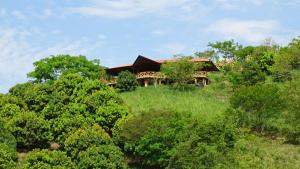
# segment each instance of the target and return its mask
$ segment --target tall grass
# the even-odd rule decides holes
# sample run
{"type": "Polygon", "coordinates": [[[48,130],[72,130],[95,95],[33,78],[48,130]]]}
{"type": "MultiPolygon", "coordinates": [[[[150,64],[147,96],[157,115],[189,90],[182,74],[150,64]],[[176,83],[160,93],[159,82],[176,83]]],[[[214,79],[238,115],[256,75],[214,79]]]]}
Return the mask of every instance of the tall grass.
{"type": "Polygon", "coordinates": [[[133,113],[138,113],[143,111],[156,110],[166,110],[185,113],[190,113],[196,117],[202,118],[208,120],[221,115],[227,110],[228,104],[227,94],[222,92],[221,90],[217,91],[211,86],[206,87],[202,88],[196,88],[192,90],[179,91],[173,89],[168,86],[161,85],[156,87],[152,86],[140,88],[133,92],[122,93],[121,96],[125,102],[130,108],[133,113]]]}

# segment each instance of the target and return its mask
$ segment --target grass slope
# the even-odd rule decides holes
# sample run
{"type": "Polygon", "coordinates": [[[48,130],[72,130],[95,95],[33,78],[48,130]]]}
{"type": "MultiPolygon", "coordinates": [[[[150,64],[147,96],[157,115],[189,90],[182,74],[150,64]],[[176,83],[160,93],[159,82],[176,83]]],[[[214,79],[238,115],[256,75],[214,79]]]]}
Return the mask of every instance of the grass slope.
{"type": "Polygon", "coordinates": [[[215,116],[220,115],[226,110],[228,106],[228,102],[226,98],[227,93],[217,93],[210,87],[206,87],[201,89],[197,88],[193,90],[185,91],[172,90],[167,86],[158,86],[155,88],[154,86],[150,86],[146,88],[139,88],[133,92],[122,93],[121,96],[125,103],[130,107],[132,112],[135,113],[156,109],[161,110],[167,110],[179,112],[186,112],[191,113],[197,117],[207,119],[205,120],[213,119],[215,116]]]}
{"type": "MultiPolygon", "coordinates": [[[[160,109],[182,112],[192,113],[195,118],[200,118],[204,120],[214,120],[216,116],[222,116],[228,107],[229,103],[230,92],[225,89],[219,84],[213,84],[202,89],[198,89],[189,91],[175,91],[166,86],[157,86],[156,88],[152,86],[145,88],[139,88],[133,92],[121,93],[121,96],[125,102],[130,108],[133,113],[138,113],[142,111],[146,111],[155,109],[162,110],[160,109]]],[[[274,140],[265,137],[261,137],[247,132],[241,132],[238,139],[235,149],[235,157],[237,162],[237,166],[232,166],[232,168],[246,169],[253,168],[266,169],[264,168],[273,169],[295,169],[300,168],[300,147],[295,145],[285,144],[283,140],[278,139],[274,140]]]]}

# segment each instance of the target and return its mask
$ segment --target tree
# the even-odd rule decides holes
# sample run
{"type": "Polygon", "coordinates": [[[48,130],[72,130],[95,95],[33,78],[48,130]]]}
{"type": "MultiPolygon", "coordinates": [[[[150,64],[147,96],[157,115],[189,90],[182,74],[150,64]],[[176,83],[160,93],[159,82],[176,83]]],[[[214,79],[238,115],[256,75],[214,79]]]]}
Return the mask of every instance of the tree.
{"type": "Polygon", "coordinates": [[[80,55],[81,56],[59,55],[53,56],[52,54],[52,56],[41,59],[41,60],[34,63],[35,70],[27,74],[28,76],[29,77],[34,79],[34,82],[40,83],[54,80],[58,79],[58,77],[64,74],[74,73],[78,73],[84,77],[88,79],[98,79],[100,75],[100,71],[104,69],[99,65],[99,60],[94,60],[90,61],[85,58],[87,57],[80,55]]]}
{"type": "Polygon", "coordinates": [[[52,151],[45,149],[42,150],[36,149],[27,154],[24,165],[23,164],[22,168],[27,169],[51,169],[55,168],[60,169],[74,169],[76,168],[74,164],[68,156],[64,152],[55,150],[53,151],[52,151]]]}
{"type": "Polygon", "coordinates": [[[68,155],[74,160],[78,160],[78,155],[83,151],[85,151],[90,147],[94,145],[98,146],[112,144],[112,141],[110,137],[100,126],[96,125],[94,125],[94,126],[82,128],[77,130],[77,131],[71,133],[65,141],[64,146],[64,148],[68,155]]]}
{"type": "Polygon", "coordinates": [[[236,141],[236,131],[233,125],[222,119],[215,122],[204,122],[199,120],[191,121],[184,129],[180,134],[180,140],[178,144],[174,147],[172,152],[172,156],[169,161],[168,168],[173,169],[195,169],[193,168],[202,169],[207,169],[212,168],[223,163],[228,160],[228,156],[233,149],[236,141]]]}
{"type": "Polygon", "coordinates": [[[16,151],[14,151],[7,145],[3,143],[0,143],[0,168],[3,169],[15,169],[16,167],[16,162],[15,162],[17,158],[16,153],[16,151]]]}
{"type": "Polygon", "coordinates": [[[217,54],[217,57],[220,58],[227,60],[230,59],[228,60],[234,59],[235,55],[235,52],[241,48],[241,44],[240,46],[239,44],[234,42],[234,40],[227,40],[227,41],[211,43],[208,44],[208,48],[209,46],[213,52],[213,53],[217,54]]]}
{"type": "Polygon", "coordinates": [[[51,135],[49,122],[43,119],[43,117],[39,116],[32,112],[21,112],[14,116],[12,120],[8,124],[10,132],[14,135],[17,141],[17,144],[18,148],[24,148],[28,149],[37,148],[45,148],[49,146],[50,140],[52,140],[52,135],[51,135]]]}
{"type": "Polygon", "coordinates": [[[267,127],[270,119],[277,117],[281,112],[285,106],[285,101],[282,97],[278,87],[276,85],[267,84],[263,85],[245,86],[237,90],[233,95],[230,100],[231,106],[233,108],[233,112],[237,116],[238,120],[240,126],[245,127],[249,127],[256,131],[262,132],[267,127]]]}
{"type": "Polygon", "coordinates": [[[177,144],[178,140],[177,134],[181,132],[185,125],[185,120],[186,116],[177,113],[162,111],[150,111],[148,112],[142,112],[123,121],[123,123],[118,123],[120,124],[115,131],[114,136],[117,140],[118,144],[124,147],[126,153],[134,157],[139,165],[150,166],[156,168],[163,168],[167,166],[172,152],[172,148],[177,144]]]}
{"type": "Polygon", "coordinates": [[[124,72],[120,72],[118,76],[116,87],[120,92],[133,91],[136,89],[138,85],[135,75],[128,71],[122,71],[124,72]]]}
{"type": "Polygon", "coordinates": [[[167,76],[171,81],[175,82],[175,87],[182,87],[186,86],[189,82],[193,81],[194,77],[193,79],[194,72],[202,67],[203,65],[193,62],[190,61],[191,58],[189,57],[181,57],[177,59],[176,62],[170,62],[166,63],[161,66],[161,72],[167,76]]]}
{"type": "Polygon", "coordinates": [[[291,81],[292,79],[292,72],[295,70],[299,70],[300,68],[300,38],[295,38],[287,47],[281,48],[279,53],[275,55],[274,60],[274,65],[273,65],[271,70],[273,74],[273,79],[278,82],[291,81]]]}
{"type": "Polygon", "coordinates": [[[79,157],[78,167],[81,169],[101,168],[102,169],[127,169],[127,167],[125,163],[124,155],[121,151],[120,148],[114,145],[101,145],[95,146],[96,145],[89,147],[87,150],[80,153],[78,159],[79,157]]]}

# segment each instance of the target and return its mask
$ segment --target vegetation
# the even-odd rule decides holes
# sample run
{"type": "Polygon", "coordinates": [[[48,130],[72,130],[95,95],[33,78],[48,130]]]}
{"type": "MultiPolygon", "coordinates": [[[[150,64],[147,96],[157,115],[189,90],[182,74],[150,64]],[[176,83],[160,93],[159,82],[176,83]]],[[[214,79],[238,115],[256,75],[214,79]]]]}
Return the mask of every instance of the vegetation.
{"type": "MultiPolygon", "coordinates": [[[[102,69],[98,62],[92,61],[87,61],[85,57],[75,57],[66,55],[52,56],[35,63],[35,71],[28,74],[34,81],[16,85],[6,94],[0,94],[0,168],[105,168],[110,169],[121,168],[153,168],[160,169],[165,168],[186,169],[231,168],[235,169],[262,168],[300,168],[300,118],[299,114],[300,92],[300,39],[295,38],[289,45],[282,47],[270,42],[257,46],[243,46],[233,41],[218,42],[209,44],[209,50],[194,54],[200,57],[205,53],[216,59],[220,68],[219,72],[208,74],[212,84],[204,88],[189,88],[189,90],[173,90],[168,86],[160,86],[135,89],[136,82],[133,76],[127,72],[120,73],[119,91],[132,91],[119,93],[101,82],[97,77],[102,69]]],[[[198,65],[191,65],[185,58],[176,63],[165,64],[162,70],[171,77],[174,82],[184,86],[191,78],[190,74],[198,65]]]]}
{"type": "Polygon", "coordinates": [[[33,63],[35,70],[29,73],[28,72],[28,77],[33,78],[35,82],[39,83],[58,79],[59,76],[66,74],[73,73],[77,73],[88,79],[95,79],[99,78],[101,69],[104,69],[98,64],[100,64],[99,60],[94,60],[90,61],[86,59],[86,57],[81,55],[79,56],[62,55],[59,55],[55,56],[50,56],[33,63]]]}
{"type": "Polygon", "coordinates": [[[193,79],[194,71],[200,68],[200,66],[198,63],[192,62],[190,61],[191,57],[186,57],[180,56],[182,57],[176,58],[178,60],[175,62],[170,62],[163,64],[161,68],[161,72],[168,76],[170,80],[174,82],[175,87],[177,87],[181,88],[186,86],[189,82],[193,81],[193,79]]]}
{"type": "Polygon", "coordinates": [[[124,72],[120,72],[118,76],[116,87],[120,92],[133,91],[137,88],[138,84],[137,80],[136,79],[135,75],[128,71],[122,71],[124,72]]]}

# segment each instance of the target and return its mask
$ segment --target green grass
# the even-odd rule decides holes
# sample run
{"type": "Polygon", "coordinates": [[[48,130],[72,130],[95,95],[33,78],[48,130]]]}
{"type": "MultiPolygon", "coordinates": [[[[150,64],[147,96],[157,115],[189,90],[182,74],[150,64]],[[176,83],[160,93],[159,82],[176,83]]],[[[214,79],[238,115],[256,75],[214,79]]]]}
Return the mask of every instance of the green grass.
{"type": "Polygon", "coordinates": [[[193,90],[184,91],[180,91],[172,89],[168,86],[161,85],[156,87],[152,86],[140,88],[133,92],[122,93],[121,97],[130,108],[133,113],[138,113],[143,111],[156,110],[166,110],[173,111],[177,112],[190,113],[196,117],[203,118],[207,120],[212,119],[217,116],[221,115],[225,112],[228,107],[228,95],[225,91],[221,90],[214,90],[213,86],[209,86],[202,88],[197,88],[193,90]]]}
{"type": "Polygon", "coordinates": [[[239,169],[246,169],[250,168],[263,169],[300,169],[300,149],[299,145],[284,144],[284,139],[277,139],[273,140],[265,137],[260,137],[256,135],[247,133],[240,137],[237,142],[235,148],[235,158],[239,165],[238,166],[239,169]]]}

